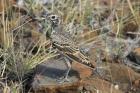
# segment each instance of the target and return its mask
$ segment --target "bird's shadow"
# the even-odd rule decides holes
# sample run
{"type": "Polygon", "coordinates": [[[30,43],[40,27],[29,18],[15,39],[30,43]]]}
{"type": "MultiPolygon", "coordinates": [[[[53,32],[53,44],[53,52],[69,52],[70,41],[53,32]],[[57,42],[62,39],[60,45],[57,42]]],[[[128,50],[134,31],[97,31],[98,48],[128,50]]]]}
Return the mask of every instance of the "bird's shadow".
{"type": "MultiPolygon", "coordinates": [[[[39,65],[36,70],[37,70],[37,74],[50,78],[55,79],[60,78],[58,77],[63,77],[65,74],[67,70],[68,69],[61,69],[53,67],[48,67],[45,65],[39,65]]],[[[74,76],[79,77],[79,76],[78,72],[72,69],[71,69],[69,73],[69,77],[70,77],[74,76]]]]}

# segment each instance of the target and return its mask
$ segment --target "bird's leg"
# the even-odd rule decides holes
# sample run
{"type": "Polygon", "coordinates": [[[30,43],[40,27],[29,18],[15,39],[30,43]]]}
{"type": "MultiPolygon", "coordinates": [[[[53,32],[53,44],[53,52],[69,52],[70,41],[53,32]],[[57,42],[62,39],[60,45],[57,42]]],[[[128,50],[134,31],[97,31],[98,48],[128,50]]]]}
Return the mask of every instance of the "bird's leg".
{"type": "Polygon", "coordinates": [[[50,42],[49,53],[57,53],[56,49],[53,47],[53,44],[51,40],[50,42]]]}
{"type": "Polygon", "coordinates": [[[65,61],[66,64],[68,68],[64,76],[64,77],[59,79],[59,83],[69,82],[70,80],[68,78],[69,73],[71,69],[71,65],[70,60],[66,57],[64,57],[65,61]]]}
{"type": "Polygon", "coordinates": [[[95,73],[101,77],[103,77],[105,74],[104,69],[102,65],[103,61],[102,63],[101,55],[101,51],[99,49],[98,52],[99,54],[97,56],[97,62],[95,63],[97,63],[95,71],[95,73]]]}
{"type": "Polygon", "coordinates": [[[71,69],[71,64],[69,59],[65,57],[65,59],[68,69],[66,73],[65,72],[65,76],[66,80],[68,80],[68,76],[71,69]]]}

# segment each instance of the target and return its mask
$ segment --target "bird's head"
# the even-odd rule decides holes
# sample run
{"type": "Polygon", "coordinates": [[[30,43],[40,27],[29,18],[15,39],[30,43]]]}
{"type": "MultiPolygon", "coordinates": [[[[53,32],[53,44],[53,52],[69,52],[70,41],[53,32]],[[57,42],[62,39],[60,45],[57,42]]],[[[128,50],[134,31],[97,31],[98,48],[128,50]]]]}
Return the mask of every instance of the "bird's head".
{"type": "Polygon", "coordinates": [[[57,15],[52,13],[42,13],[40,17],[36,17],[36,20],[38,20],[42,23],[40,24],[42,27],[42,29],[41,29],[44,34],[43,30],[44,28],[48,28],[47,29],[51,27],[51,30],[46,30],[48,31],[44,33],[48,35],[46,36],[50,36],[50,34],[55,30],[53,29],[57,29],[59,27],[60,23],[61,19],[60,21],[60,16],[57,15]],[[44,23],[44,21],[45,21],[45,22],[44,23]]]}
{"type": "Polygon", "coordinates": [[[50,23],[52,27],[55,27],[59,25],[60,23],[60,16],[59,16],[55,14],[49,13],[51,14],[42,14],[41,18],[44,20],[45,20],[49,21],[47,22],[50,23]]]}

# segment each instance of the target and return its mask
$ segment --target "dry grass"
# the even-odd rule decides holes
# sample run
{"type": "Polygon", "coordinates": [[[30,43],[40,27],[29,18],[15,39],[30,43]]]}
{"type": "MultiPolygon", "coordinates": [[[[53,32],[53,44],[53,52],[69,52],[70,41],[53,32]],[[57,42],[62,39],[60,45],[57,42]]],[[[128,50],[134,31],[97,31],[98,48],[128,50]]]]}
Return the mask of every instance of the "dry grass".
{"type": "MultiPolygon", "coordinates": [[[[38,27],[31,23],[26,20],[26,16],[18,12],[12,8],[15,4],[15,0],[1,0],[0,3],[0,46],[1,44],[0,53],[0,88],[4,89],[3,90],[3,93],[9,93],[10,90],[13,93],[20,93],[21,90],[24,93],[23,84],[24,80],[24,76],[32,69],[37,65],[51,57],[55,55],[54,54],[46,53],[47,49],[43,46],[48,45],[49,41],[48,41],[44,39],[44,35],[38,33],[38,27]],[[29,39],[30,41],[27,45],[31,45],[31,49],[27,50],[26,51],[27,46],[25,46],[28,39],[26,38],[23,37],[25,32],[29,33],[30,31],[34,37],[28,37],[34,39],[29,39]],[[32,55],[32,52],[36,46],[38,49],[36,53],[32,55]],[[23,41],[27,39],[27,41],[23,41]]],[[[89,28],[85,31],[102,31],[105,27],[109,27],[109,31],[115,33],[116,38],[123,37],[123,29],[128,22],[134,22],[134,24],[139,25],[140,23],[140,2],[137,0],[122,0],[122,2],[111,0],[113,4],[108,0],[105,0],[110,4],[106,6],[101,5],[100,0],[55,0],[58,2],[55,4],[53,3],[46,6],[43,5],[38,2],[34,2],[37,0],[25,0],[25,6],[23,7],[31,17],[32,15],[39,16],[44,11],[49,11],[53,13],[55,13],[61,16],[63,24],[66,28],[64,29],[66,29],[73,34],[78,33],[78,35],[83,35],[85,28],[89,28]],[[96,20],[100,21],[102,25],[103,26],[94,26],[93,22],[97,25],[96,20]],[[107,10],[109,12],[104,12],[107,10]],[[77,2],[75,1],[79,1],[79,3],[77,2]]],[[[133,31],[129,33],[136,34],[133,31]]],[[[95,36],[90,36],[91,38],[95,38],[95,36]]],[[[45,23],[43,23],[43,25],[48,25],[45,23]]],[[[139,31],[135,32],[139,34],[139,31]]],[[[44,29],[49,29],[48,27],[44,29]]],[[[115,49],[118,50],[120,49],[115,49]]]]}

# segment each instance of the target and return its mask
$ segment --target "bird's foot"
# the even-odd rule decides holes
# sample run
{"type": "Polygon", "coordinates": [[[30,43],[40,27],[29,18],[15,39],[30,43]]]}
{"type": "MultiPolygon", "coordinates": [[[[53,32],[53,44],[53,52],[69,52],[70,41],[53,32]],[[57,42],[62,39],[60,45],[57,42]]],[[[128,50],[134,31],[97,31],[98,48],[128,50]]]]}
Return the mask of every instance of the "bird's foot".
{"type": "Polygon", "coordinates": [[[58,82],[58,83],[62,84],[60,83],[69,82],[70,82],[70,78],[69,80],[68,77],[62,77],[57,80],[58,82]]]}

